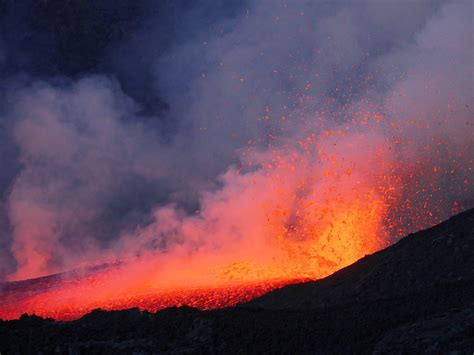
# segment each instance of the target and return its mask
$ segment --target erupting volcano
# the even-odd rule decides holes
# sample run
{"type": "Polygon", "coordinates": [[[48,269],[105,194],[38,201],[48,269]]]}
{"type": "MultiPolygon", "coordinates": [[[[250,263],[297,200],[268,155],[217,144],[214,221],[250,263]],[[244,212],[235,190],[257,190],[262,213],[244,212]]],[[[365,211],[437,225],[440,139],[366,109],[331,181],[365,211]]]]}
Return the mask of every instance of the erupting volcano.
{"type": "Polygon", "coordinates": [[[471,207],[473,202],[472,9],[471,2],[417,1],[399,5],[389,1],[281,1],[211,2],[124,0],[118,2],[44,1],[16,7],[15,2],[0,5],[0,21],[20,23],[11,36],[0,36],[0,319],[15,319],[26,313],[62,320],[76,320],[96,308],[118,310],[135,307],[152,312],[172,306],[188,305],[205,310],[234,306],[290,284],[322,279],[392,244],[410,234],[435,225],[471,207]]]}
{"type": "MultiPolygon", "coordinates": [[[[458,147],[449,166],[444,166],[442,171],[430,165],[426,155],[418,152],[415,157],[420,160],[403,164],[400,156],[408,157],[409,143],[403,144],[404,149],[399,150],[402,125],[389,120],[377,113],[357,113],[350,124],[334,129],[319,128],[319,133],[307,132],[294,144],[287,143],[261,153],[249,147],[243,152],[242,165],[230,169],[222,178],[224,188],[203,194],[201,209],[193,216],[186,216],[172,206],[156,210],[156,223],[136,232],[136,239],[124,237],[123,249],[138,254],[97,267],[90,267],[54,276],[3,284],[0,318],[13,319],[26,312],[57,319],[75,319],[96,308],[113,310],[139,307],[144,310],[155,311],[172,306],[186,305],[204,309],[212,309],[229,306],[255,298],[271,290],[293,283],[322,278],[390,244],[406,233],[436,224],[450,212],[454,212],[463,207],[453,200],[451,211],[446,211],[446,201],[435,203],[430,198],[436,190],[438,179],[458,177],[459,164],[469,146],[458,147]],[[152,246],[162,236],[177,235],[175,243],[160,249],[152,246]],[[431,183],[418,190],[418,185],[425,177],[431,183]],[[378,135],[381,130],[392,134],[378,135]]],[[[433,137],[434,147],[427,149],[432,155],[439,146],[445,148],[443,140],[433,137]]],[[[456,186],[456,195],[467,189],[468,180],[456,186]]]]}

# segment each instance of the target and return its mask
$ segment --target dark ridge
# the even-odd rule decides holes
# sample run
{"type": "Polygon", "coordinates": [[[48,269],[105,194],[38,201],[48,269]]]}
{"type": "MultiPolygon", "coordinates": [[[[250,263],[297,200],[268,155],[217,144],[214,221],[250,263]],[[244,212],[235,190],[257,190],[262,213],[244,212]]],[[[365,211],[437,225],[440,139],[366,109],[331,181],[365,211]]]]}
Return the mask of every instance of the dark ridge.
{"type": "Polygon", "coordinates": [[[288,286],[279,290],[275,290],[245,305],[246,307],[281,308],[316,308],[329,306],[357,300],[375,300],[380,298],[397,297],[424,290],[438,284],[443,284],[449,282],[474,279],[474,262],[473,258],[474,242],[474,208],[453,217],[437,226],[409,235],[390,247],[365,257],[353,264],[321,280],[288,286]]]}
{"type": "Polygon", "coordinates": [[[61,322],[25,315],[15,321],[0,321],[0,352],[7,354],[52,353],[76,353],[80,354],[101,353],[121,354],[136,353],[365,353],[441,353],[472,354],[474,349],[474,208],[434,227],[408,236],[389,248],[366,257],[352,265],[322,280],[289,286],[272,292],[251,302],[230,308],[212,311],[200,311],[191,307],[169,308],[153,314],[135,309],[120,311],[108,311],[96,310],[75,321],[61,322]]]}

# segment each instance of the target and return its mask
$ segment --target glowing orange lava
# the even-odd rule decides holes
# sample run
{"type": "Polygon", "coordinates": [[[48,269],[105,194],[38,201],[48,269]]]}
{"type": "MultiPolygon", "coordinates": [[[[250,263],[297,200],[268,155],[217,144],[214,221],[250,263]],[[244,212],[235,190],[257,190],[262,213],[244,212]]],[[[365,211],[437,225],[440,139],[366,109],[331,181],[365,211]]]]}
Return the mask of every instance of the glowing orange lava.
{"type": "MultiPolygon", "coordinates": [[[[24,282],[15,287],[10,284],[1,291],[0,319],[14,319],[25,313],[35,313],[41,316],[59,319],[75,319],[95,308],[120,309],[135,307],[152,311],[175,305],[186,305],[207,309],[229,306],[255,298],[273,289],[302,280],[322,278],[390,244],[397,237],[437,222],[444,216],[431,201],[429,191],[436,191],[436,180],[443,172],[432,166],[426,156],[433,152],[410,154],[408,141],[401,141],[403,127],[398,127],[377,112],[373,114],[358,114],[351,124],[336,129],[302,132],[298,141],[271,146],[263,153],[249,149],[243,153],[242,167],[230,169],[222,178],[224,189],[203,194],[201,209],[195,216],[184,216],[173,207],[165,207],[156,211],[154,223],[135,232],[132,238],[124,238],[120,248],[131,252],[120,263],[104,269],[50,279],[38,284],[24,282]],[[153,245],[162,234],[179,237],[164,250],[150,250],[149,245],[153,245]]],[[[452,157],[453,167],[445,167],[446,178],[459,162],[463,149],[455,149],[459,154],[452,157]]]]}
{"type": "Polygon", "coordinates": [[[125,294],[116,294],[112,292],[97,293],[97,287],[100,277],[89,277],[75,280],[78,285],[68,285],[52,284],[48,286],[60,289],[48,290],[4,292],[2,296],[3,305],[0,309],[0,319],[18,319],[23,313],[34,314],[44,317],[48,317],[60,320],[74,320],[95,309],[100,308],[106,310],[117,310],[138,307],[142,310],[153,312],[169,307],[185,305],[205,310],[232,306],[258,297],[274,289],[303,280],[269,281],[256,283],[230,284],[226,286],[186,287],[148,291],[133,290],[125,294]]]}

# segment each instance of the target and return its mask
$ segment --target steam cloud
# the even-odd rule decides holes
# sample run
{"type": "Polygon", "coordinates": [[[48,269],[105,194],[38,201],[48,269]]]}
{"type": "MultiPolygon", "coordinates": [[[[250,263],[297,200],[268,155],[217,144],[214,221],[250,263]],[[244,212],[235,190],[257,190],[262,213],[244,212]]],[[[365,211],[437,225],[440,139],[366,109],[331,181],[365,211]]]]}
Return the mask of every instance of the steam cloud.
{"type": "MultiPolygon", "coordinates": [[[[391,149],[376,173],[390,173],[391,162],[410,165],[422,161],[431,168],[456,169],[455,181],[443,175],[430,187],[422,175],[402,193],[420,193],[420,200],[429,195],[442,206],[439,219],[450,215],[453,201],[471,208],[474,194],[470,180],[472,172],[473,22],[472,2],[415,1],[402,3],[373,1],[269,1],[221,7],[205,2],[196,5],[140,3],[144,11],[129,20],[126,36],[111,39],[92,67],[74,71],[60,61],[54,73],[41,66],[39,74],[33,70],[36,55],[42,63],[45,54],[27,52],[0,38],[0,68],[5,74],[0,85],[4,97],[0,114],[0,156],[3,164],[0,174],[0,278],[18,279],[34,277],[108,259],[124,258],[160,251],[222,248],[230,240],[239,241],[239,247],[257,253],[266,246],[264,237],[259,246],[251,236],[268,234],[268,222],[260,207],[273,199],[268,179],[276,174],[263,168],[278,154],[287,158],[296,149],[290,144],[311,132],[342,128],[353,119],[355,112],[380,112],[402,125],[404,150],[391,149]],[[434,135],[441,136],[449,146],[450,152],[432,148],[434,135]],[[19,55],[27,58],[22,65],[12,64],[19,55]],[[167,14],[176,14],[176,22],[167,18],[167,14]]],[[[389,147],[394,138],[390,130],[370,129],[363,139],[356,133],[338,148],[347,158],[346,164],[374,160],[379,146],[389,147]]],[[[324,170],[325,162],[311,156],[298,162],[305,178],[324,170]]],[[[297,178],[290,174],[283,176],[285,187],[300,194],[297,178]]],[[[321,185],[310,182],[304,193],[317,201],[321,185]]],[[[370,165],[357,171],[371,175],[370,165]]],[[[46,43],[54,51],[59,42],[46,43]]],[[[337,197],[345,195],[342,185],[337,197]]]]}

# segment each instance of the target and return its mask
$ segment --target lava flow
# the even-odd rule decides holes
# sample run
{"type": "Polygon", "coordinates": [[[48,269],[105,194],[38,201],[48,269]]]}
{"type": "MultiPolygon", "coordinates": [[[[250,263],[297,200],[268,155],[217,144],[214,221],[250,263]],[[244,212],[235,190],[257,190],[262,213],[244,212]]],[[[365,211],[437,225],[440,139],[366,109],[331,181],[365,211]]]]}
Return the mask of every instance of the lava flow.
{"type": "Polygon", "coordinates": [[[58,319],[75,319],[96,308],[113,310],[135,307],[145,310],[154,311],[171,306],[186,305],[207,309],[229,306],[252,299],[278,287],[305,280],[322,278],[384,247],[409,232],[435,224],[461,206],[457,201],[443,200],[439,188],[441,179],[455,179],[461,183],[452,185],[457,191],[447,191],[451,199],[462,194],[469,184],[461,173],[465,162],[470,145],[454,147],[451,154],[444,152],[444,169],[432,165],[427,157],[436,155],[445,142],[433,135],[431,148],[411,155],[409,136],[402,142],[402,128],[377,113],[357,115],[351,124],[333,129],[322,128],[301,133],[298,141],[271,146],[263,153],[249,149],[242,154],[242,166],[231,168],[222,178],[223,189],[202,194],[200,211],[192,216],[171,206],[159,208],[155,211],[153,223],[122,237],[116,248],[127,253],[114,250],[103,256],[120,255],[119,261],[102,268],[87,269],[39,279],[6,283],[0,290],[0,319],[15,319],[25,312],[58,319]]]}
{"type": "MultiPolygon", "coordinates": [[[[73,278],[61,276],[61,279],[45,280],[39,285],[33,282],[34,286],[28,284],[28,281],[11,289],[6,288],[1,294],[3,303],[0,312],[0,319],[17,319],[22,313],[33,314],[61,320],[74,320],[95,309],[114,310],[136,307],[153,312],[169,307],[185,305],[205,310],[230,306],[256,298],[272,290],[292,282],[288,281],[269,281],[256,283],[230,284],[226,286],[186,287],[157,290],[136,290],[130,291],[126,294],[117,294],[111,289],[107,292],[101,286],[101,282],[110,285],[108,281],[103,280],[104,275],[99,273],[81,277],[73,278]]],[[[296,282],[303,280],[292,280],[296,282]]]]}

